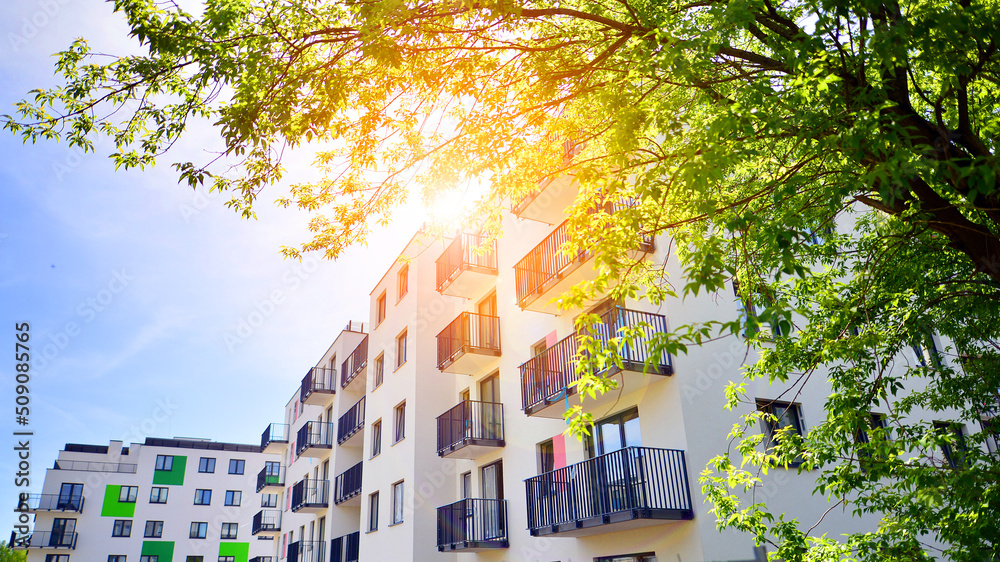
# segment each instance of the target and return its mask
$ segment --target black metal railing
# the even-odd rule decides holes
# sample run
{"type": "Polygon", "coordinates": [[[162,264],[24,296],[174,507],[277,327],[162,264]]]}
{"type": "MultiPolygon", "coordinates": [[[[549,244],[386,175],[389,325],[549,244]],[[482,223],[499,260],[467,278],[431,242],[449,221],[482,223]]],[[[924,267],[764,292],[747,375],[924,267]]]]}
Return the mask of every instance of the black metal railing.
{"type": "Polygon", "coordinates": [[[84,461],[76,461],[56,460],[53,468],[60,470],[66,470],[96,472],[121,473],[126,473],[135,474],[137,470],[137,464],[119,463],[108,463],[84,461]]]}
{"type": "Polygon", "coordinates": [[[287,562],[326,562],[325,551],[325,541],[299,541],[289,544],[287,554],[287,562]]]}
{"type": "Polygon", "coordinates": [[[358,562],[359,558],[359,554],[360,532],[354,532],[331,540],[331,562],[358,562]]]}
{"type": "Polygon", "coordinates": [[[315,367],[310,369],[302,380],[300,388],[300,402],[305,402],[310,395],[318,392],[328,394],[335,393],[337,376],[335,367],[315,367]]]}
{"type": "Polygon", "coordinates": [[[462,271],[469,269],[496,274],[498,269],[495,240],[486,247],[487,236],[466,233],[461,233],[455,238],[444,252],[436,261],[436,275],[437,291],[442,291],[462,271]]]}
{"type": "Polygon", "coordinates": [[[577,331],[520,365],[522,397],[522,409],[526,410],[574,391],[573,387],[581,377],[576,366],[582,357],[580,348],[585,335],[593,338],[595,346],[611,352],[611,360],[601,372],[617,369],[619,365],[623,368],[665,375],[672,374],[671,356],[664,351],[654,356],[650,354],[647,344],[658,334],[667,333],[666,317],[661,315],[616,307],[599,315],[601,321],[585,333],[577,331]]]}
{"type": "Polygon", "coordinates": [[[73,532],[34,531],[28,535],[18,535],[14,532],[11,533],[11,537],[8,543],[13,549],[65,549],[74,550],[77,542],[78,532],[73,532]]]}
{"type": "Polygon", "coordinates": [[[335,504],[341,504],[359,495],[362,487],[362,474],[363,462],[358,463],[337,476],[334,483],[334,500],[335,504]]]}
{"type": "Polygon", "coordinates": [[[439,551],[482,547],[492,544],[498,547],[508,546],[507,533],[507,524],[506,501],[499,499],[489,499],[467,498],[445,506],[437,508],[437,545],[439,551]]]}
{"type": "Polygon", "coordinates": [[[368,337],[366,334],[359,344],[342,364],[341,373],[341,387],[346,388],[354,379],[367,365],[368,345],[368,337]]]}
{"type": "Polygon", "coordinates": [[[262,433],[261,440],[261,448],[264,449],[271,443],[288,443],[289,437],[289,425],[282,423],[270,423],[262,433]]]}
{"type": "Polygon", "coordinates": [[[292,496],[291,507],[292,511],[297,511],[304,508],[317,507],[329,507],[329,480],[303,479],[295,484],[292,489],[292,496]]]}
{"type": "Polygon", "coordinates": [[[296,444],[296,454],[298,455],[310,447],[332,449],[334,430],[334,423],[310,421],[298,429],[296,444]]]}
{"type": "Polygon", "coordinates": [[[639,447],[628,447],[623,449],[565,467],[525,480],[526,488],[528,526],[533,535],[539,529],[603,517],[616,512],[633,511],[637,517],[669,519],[689,519],[693,517],[692,505],[686,469],[684,452],[680,450],[639,447]]]}
{"type": "Polygon", "coordinates": [[[65,511],[82,512],[85,500],[82,494],[27,494],[29,495],[19,497],[17,511],[65,511]]]}
{"type": "Polygon", "coordinates": [[[338,444],[342,444],[363,429],[365,421],[365,397],[363,397],[339,418],[337,430],[338,438],[338,444]]]}
{"type": "Polygon", "coordinates": [[[504,446],[504,430],[502,404],[490,402],[472,401],[463,401],[437,418],[437,450],[439,455],[443,455],[464,445],[482,442],[496,446],[504,446]]]}
{"type": "Polygon", "coordinates": [[[500,355],[500,319],[496,316],[491,316],[468,312],[463,312],[443,330],[437,336],[437,364],[439,369],[443,369],[461,354],[467,352],[484,353],[494,355],[500,355]]]}
{"type": "Polygon", "coordinates": [[[257,486],[256,491],[259,492],[267,486],[284,486],[285,482],[285,467],[278,465],[267,465],[257,474],[257,486]]]}
{"type": "Polygon", "coordinates": [[[281,528],[281,510],[275,509],[263,509],[254,515],[252,525],[252,536],[262,532],[279,532],[281,528]]]}

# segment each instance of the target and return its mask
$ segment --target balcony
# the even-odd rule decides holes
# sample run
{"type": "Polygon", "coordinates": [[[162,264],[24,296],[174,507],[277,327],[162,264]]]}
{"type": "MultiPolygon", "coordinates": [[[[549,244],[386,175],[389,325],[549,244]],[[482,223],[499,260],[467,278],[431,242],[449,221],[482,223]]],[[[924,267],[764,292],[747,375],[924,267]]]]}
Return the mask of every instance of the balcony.
{"type": "Polygon", "coordinates": [[[283,490],[285,483],[285,467],[281,466],[266,466],[258,473],[256,491],[259,493],[278,493],[283,490]]]}
{"type": "Polygon", "coordinates": [[[248,560],[250,562],[276,562],[275,557],[271,556],[257,556],[248,560]]]}
{"type": "Polygon", "coordinates": [[[441,507],[437,508],[437,547],[439,552],[454,551],[473,552],[504,548],[508,548],[506,502],[498,499],[475,499],[469,498],[441,507]]]}
{"type": "MultiPolygon", "coordinates": [[[[596,279],[598,269],[594,267],[594,253],[586,250],[579,250],[571,254],[562,251],[563,246],[569,244],[568,221],[562,223],[514,266],[516,298],[517,305],[522,309],[559,315],[560,311],[556,298],[562,295],[579,282],[596,279]]],[[[643,239],[633,257],[653,251],[653,239],[649,237],[643,239]]]]}
{"type": "Polygon", "coordinates": [[[532,536],[559,534],[563,536],[586,536],[660,524],[669,521],[694,519],[683,451],[642,447],[629,447],[565,467],[525,480],[529,531],[532,536]]]}
{"type": "Polygon", "coordinates": [[[296,444],[296,455],[308,457],[321,457],[327,455],[332,448],[333,443],[334,427],[333,423],[309,421],[298,430],[296,444]]]}
{"type": "Polygon", "coordinates": [[[268,425],[262,434],[261,441],[261,446],[262,452],[270,454],[277,454],[283,451],[289,440],[289,424],[273,423],[268,425]]]}
{"type": "Polygon", "coordinates": [[[137,465],[125,463],[110,463],[83,461],[78,461],[56,460],[54,466],[55,470],[85,471],[90,472],[122,473],[135,474],[137,471],[137,465]]]}
{"type": "MultiPolygon", "coordinates": [[[[359,344],[342,364],[341,373],[341,387],[346,389],[350,383],[364,373],[367,365],[368,345],[368,335],[365,335],[359,344]]],[[[365,377],[361,376],[360,380],[364,381],[365,377]]]]}
{"type": "Polygon", "coordinates": [[[58,549],[75,550],[78,533],[72,532],[35,531],[27,535],[18,535],[14,532],[11,533],[11,537],[8,543],[14,550],[27,549],[58,549]]]}
{"type": "Polygon", "coordinates": [[[505,445],[502,404],[476,401],[463,401],[437,418],[437,453],[442,457],[472,459],[505,445]]]}
{"type": "MultiPolygon", "coordinates": [[[[614,354],[613,362],[595,374],[616,380],[619,390],[598,395],[583,402],[585,411],[598,411],[614,402],[620,394],[632,391],[650,383],[649,375],[668,376],[674,374],[669,354],[662,352],[657,357],[651,357],[646,344],[657,335],[667,332],[666,317],[659,315],[616,307],[600,315],[601,321],[589,333],[597,347],[610,347],[614,354]]],[[[581,403],[580,399],[567,400],[577,394],[579,348],[583,342],[583,334],[577,331],[520,365],[522,397],[522,408],[527,415],[561,419],[568,406],[581,403]]]]}
{"type": "Polygon", "coordinates": [[[288,544],[287,557],[287,562],[326,562],[325,551],[325,541],[300,541],[288,544]]]}
{"type": "Polygon", "coordinates": [[[325,511],[329,506],[329,480],[303,479],[295,484],[292,489],[291,509],[293,512],[318,513],[325,511]]]}
{"type": "Polygon", "coordinates": [[[331,562],[358,562],[359,558],[359,548],[360,532],[355,532],[333,539],[331,543],[331,562]]]}
{"type": "Polygon", "coordinates": [[[281,510],[275,509],[263,509],[254,515],[251,531],[252,535],[271,536],[276,536],[281,534],[281,510]]]}
{"type": "Polygon", "coordinates": [[[437,336],[437,366],[442,372],[473,375],[494,369],[498,364],[501,353],[500,338],[500,317],[463,312],[443,330],[437,336]]]}
{"type": "Polygon", "coordinates": [[[19,500],[16,511],[28,513],[33,513],[45,511],[76,512],[82,513],[85,500],[83,496],[79,494],[30,494],[24,498],[19,500]]]}
{"type": "Polygon", "coordinates": [[[315,367],[310,369],[302,380],[300,391],[300,402],[305,404],[320,405],[325,405],[332,397],[336,391],[336,369],[328,367],[315,367]]]}
{"type": "Polygon", "coordinates": [[[495,241],[486,246],[487,237],[468,233],[460,233],[436,261],[436,273],[437,291],[444,295],[472,298],[481,294],[495,282],[498,272],[496,249],[495,241]]]}
{"type": "Polygon", "coordinates": [[[337,428],[337,441],[339,446],[349,446],[358,447],[363,446],[363,432],[365,421],[365,398],[364,396],[344,414],[339,418],[337,428]]]}
{"type": "Polygon", "coordinates": [[[334,501],[336,505],[351,506],[356,506],[360,505],[360,495],[362,484],[362,473],[363,463],[359,462],[336,477],[334,485],[335,494],[334,501]]]}

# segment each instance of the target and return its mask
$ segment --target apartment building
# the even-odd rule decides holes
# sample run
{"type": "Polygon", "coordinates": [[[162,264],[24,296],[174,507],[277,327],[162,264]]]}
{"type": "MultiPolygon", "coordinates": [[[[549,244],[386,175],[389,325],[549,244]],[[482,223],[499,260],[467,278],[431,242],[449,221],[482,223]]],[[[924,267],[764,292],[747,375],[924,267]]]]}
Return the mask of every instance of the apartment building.
{"type": "Polygon", "coordinates": [[[251,532],[256,505],[277,505],[277,495],[257,494],[255,475],[273,456],[262,453],[259,446],[180,438],[174,439],[147,438],[144,443],[125,446],[118,440],[105,445],[67,444],[45,476],[42,493],[21,498],[18,510],[34,516],[33,530],[26,534],[14,532],[9,543],[20,549],[27,549],[27,562],[217,562],[262,562],[274,555],[273,541],[256,539],[251,532]]]}

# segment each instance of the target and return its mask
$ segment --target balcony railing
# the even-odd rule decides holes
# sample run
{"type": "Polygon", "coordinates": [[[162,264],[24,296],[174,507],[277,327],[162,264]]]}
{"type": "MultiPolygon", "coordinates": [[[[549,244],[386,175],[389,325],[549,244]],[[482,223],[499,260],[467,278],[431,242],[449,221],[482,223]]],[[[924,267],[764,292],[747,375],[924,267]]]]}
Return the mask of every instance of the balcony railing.
{"type": "Polygon", "coordinates": [[[281,529],[281,510],[275,509],[263,509],[254,515],[252,526],[252,535],[256,535],[262,533],[279,533],[281,529]]]}
{"type": "Polygon", "coordinates": [[[336,538],[331,541],[331,562],[358,562],[359,558],[359,550],[360,532],[355,532],[336,538]]]}
{"type": "Polygon", "coordinates": [[[455,551],[459,550],[474,551],[508,547],[506,501],[498,499],[477,499],[469,498],[441,507],[437,508],[437,546],[439,551],[455,551]]]}
{"type": "Polygon", "coordinates": [[[326,562],[325,551],[325,541],[300,541],[289,544],[287,554],[287,562],[326,562]]]}
{"type": "Polygon", "coordinates": [[[334,423],[309,421],[298,430],[296,442],[296,455],[315,456],[318,454],[324,454],[325,450],[331,449],[333,443],[334,427],[334,423]]]}
{"type": "Polygon", "coordinates": [[[363,397],[344,414],[339,418],[337,430],[338,436],[338,444],[343,444],[364,428],[365,420],[365,397],[363,397]]]}
{"type": "Polygon", "coordinates": [[[501,353],[500,330],[500,317],[468,312],[463,312],[443,330],[437,336],[437,365],[440,370],[447,372],[456,372],[464,374],[474,374],[480,365],[476,362],[463,360],[464,356],[475,355],[493,358],[499,357],[501,353]]]}
{"type": "Polygon", "coordinates": [[[266,466],[257,474],[257,484],[256,491],[260,492],[268,487],[283,487],[285,483],[285,467],[281,466],[266,466]]]}
{"type": "Polygon", "coordinates": [[[368,334],[364,337],[348,358],[342,363],[341,374],[341,387],[345,388],[353,381],[356,376],[364,370],[367,364],[368,346],[368,334]]]}
{"type": "MultiPolygon", "coordinates": [[[[597,374],[607,375],[624,370],[671,376],[673,370],[669,354],[662,352],[655,356],[650,355],[647,345],[656,335],[667,332],[666,318],[661,315],[616,307],[600,315],[600,322],[587,333],[598,348],[603,347],[612,353],[612,362],[597,374]],[[610,345],[611,338],[618,338],[616,345],[610,345]]],[[[580,376],[576,365],[583,356],[579,352],[585,334],[577,331],[520,365],[522,396],[522,408],[530,415],[575,393],[580,376]]]]}
{"type": "Polygon", "coordinates": [[[82,495],[74,494],[29,494],[24,499],[19,499],[18,506],[16,511],[28,512],[43,511],[63,511],[82,512],[85,500],[82,495]]]}
{"type": "Polygon", "coordinates": [[[335,368],[329,367],[315,367],[310,369],[302,380],[300,391],[300,402],[310,404],[320,403],[328,399],[329,396],[335,393],[337,376],[335,368]]]}
{"type": "Polygon", "coordinates": [[[359,462],[336,477],[334,485],[335,492],[334,499],[335,504],[340,505],[356,497],[360,494],[362,486],[362,473],[363,463],[359,462]]]}
{"type": "Polygon", "coordinates": [[[261,447],[266,453],[269,446],[273,444],[282,445],[288,443],[289,437],[289,425],[281,423],[270,423],[263,432],[261,438],[261,447]]]}
{"type": "Polygon", "coordinates": [[[78,461],[56,460],[54,468],[58,470],[66,470],[96,472],[119,473],[126,473],[135,474],[137,470],[137,464],[117,463],[108,463],[84,461],[78,461]]]}
{"type": "Polygon", "coordinates": [[[275,562],[275,556],[257,556],[248,560],[250,562],[275,562]]]}
{"type": "Polygon", "coordinates": [[[10,540],[8,543],[13,549],[63,549],[74,550],[77,542],[78,533],[72,532],[34,531],[29,535],[18,535],[12,531],[10,540]]]}
{"type": "Polygon", "coordinates": [[[549,472],[526,480],[527,515],[529,531],[534,536],[555,533],[567,533],[578,536],[614,531],[601,526],[635,520],[688,520],[694,517],[683,450],[641,447],[628,447],[623,449],[549,472]]]}
{"type": "Polygon", "coordinates": [[[476,292],[476,288],[497,275],[498,271],[495,241],[487,246],[486,243],[487,237],[463,232],[455,238],[436,262],[436,279],[438,292],[449,295],[470,297],[476,292]]]}
{"type": "Polygon", "coordinates": [[[505,446],[502,404],[498,403],[475,401],[463,401],[437,418],[437,454],[443,457],[452,456],[460,458],[474,458],[489,449],[505,446]]]}
{"type": "Polygon", "coordinates": [[[302,510],[306,510],[325,509],[329,507],[329,480],[303,479],[295,484],[292,489],[291,511],[296,512],[302,510]]]}

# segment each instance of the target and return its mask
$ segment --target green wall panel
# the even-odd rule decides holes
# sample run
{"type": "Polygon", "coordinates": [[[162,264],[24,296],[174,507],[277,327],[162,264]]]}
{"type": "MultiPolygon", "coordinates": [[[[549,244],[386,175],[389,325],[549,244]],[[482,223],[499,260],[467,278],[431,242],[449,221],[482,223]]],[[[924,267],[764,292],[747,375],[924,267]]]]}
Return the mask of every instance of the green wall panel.
{"type": "Polygon", "coordinates": [[[172,558],[174,549],[174,541],[143,541],[142,545],[141,556],[158,556],[158,562],[172,562],[172,558]]]}
{"type": "Polygon", "coordinates": [[[173,460],[172,469],[169,471],[154,470],[153,485],[183,485],[187,457],[174,455],[173,460]]]}
{"type": "Polygon", "coordinates": [[[116,517],[129,518],[134,517],[135,507],[135,503],[119,502],[121,485],[107,485],[105,491],[101,515],[109,517],[116,517]]]}
{"type": "Polygon", "coordinates": [[[245,542],[223,542],[225,543],[220,543],[219,556],[234,556],[235,562],[248,562],[249,543],[245,542]]]}

